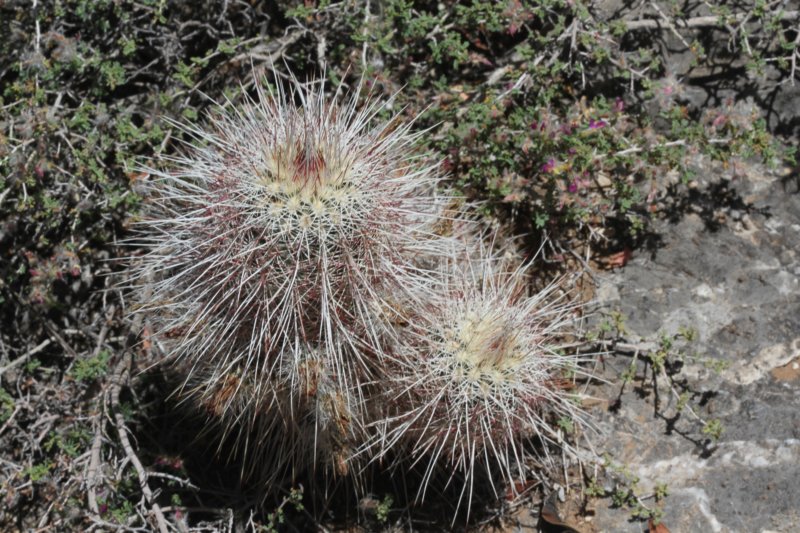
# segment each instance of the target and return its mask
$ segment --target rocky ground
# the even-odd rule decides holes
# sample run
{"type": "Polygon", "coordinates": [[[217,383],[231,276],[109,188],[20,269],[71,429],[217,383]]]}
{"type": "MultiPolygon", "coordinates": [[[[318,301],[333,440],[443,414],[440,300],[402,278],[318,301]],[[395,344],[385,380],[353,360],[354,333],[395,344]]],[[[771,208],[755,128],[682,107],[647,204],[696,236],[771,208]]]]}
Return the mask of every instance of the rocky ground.
{"type": "MultiPolygon", "coordinates": [[[[614,452],[614,460],[639,479],[638,488],[645,494],[661,483],[667,485],[669,494],[663,505],[663,524],[673,531],[797,531],[800,526],[800,302],[800,196],[795,175],[780,177],[755,168],[734,179],[720,181],[711,173],[692,184],[691,204],[658,225],[661,243],[652,253],[637,251],[623,269],[598,275],[598,299],[605,308],[617,309],[627,318],[625,338],[646,351],[648,341],[690,326],[697,331],[697,338],[683,350],[700,356],[693,362],[687,358],[679,373],[701,399],[695,411],[699,418],[719,420],[722,431],[716,444],[697,437],[696,422],[685,412],[673,422],[676,400],[664,378],[658,383],[660,406],[656,410],[651,383],[634,381],[620,391],[618,380],[604,390],[619,389],[603,399],[610,399],[610,409],[597,409],[603,437],[597,447],[614,452]],[[724,190],[730,200],[720,202],[724,190]]],[[[592,525],[602,531],[643,531],[642,523],[629,522],[630,511],[598,506],[592,525]]],[[[618,357],[606,358],[606,371],[610,379],[624,371],[629,361],[618,357]]]]}

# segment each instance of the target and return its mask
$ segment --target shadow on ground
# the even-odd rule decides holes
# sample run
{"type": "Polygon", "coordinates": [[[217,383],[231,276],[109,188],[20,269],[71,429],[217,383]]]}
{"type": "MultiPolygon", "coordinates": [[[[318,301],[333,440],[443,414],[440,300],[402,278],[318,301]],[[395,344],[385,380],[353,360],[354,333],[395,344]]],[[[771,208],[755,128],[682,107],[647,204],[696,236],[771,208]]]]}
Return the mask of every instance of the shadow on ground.
{"type": "Polygon", "coordinates": [[[279,530],[302,531],[316,529],[319,523],[332,530],[355,528],[372,531],[398,525],[418,531],[439,531],[464,530],[497,522],[508,504],[504,494],[495,495],[487,473],[477,473],[474,482],[472,504],[467,510],[467,497],[462,498],[462,489],[470,490],[463,477],[441,469],[434,472],[423,502],[418,502],[416,497],[425,475],[425,469],[415,465],[405,465],[389,470],[378,465],[368,467],[363,477],[366,490],[356,491],[348,477],[331,480],[326,474],[302,472],[282,483],[266,486],[256,480],[241,480],[242,457],[227,458],[232,442],[220,441],[203,416],[179,404],[168,395],[179,383],[164,373],[154,369],[140,376],[133,392],[143,406],[137,417],[134,434],[143,463],[154,471],[192,481],[189,487],[175,481],[162,483],[160,498],[164,507],[177,500],[189,510],[189,525],[218,520],[221,508],[232,512],[234,522],[246,524],[250,517],[250,509],[254,509],[253,520],[266,524],[282,521],[279,530]]]}

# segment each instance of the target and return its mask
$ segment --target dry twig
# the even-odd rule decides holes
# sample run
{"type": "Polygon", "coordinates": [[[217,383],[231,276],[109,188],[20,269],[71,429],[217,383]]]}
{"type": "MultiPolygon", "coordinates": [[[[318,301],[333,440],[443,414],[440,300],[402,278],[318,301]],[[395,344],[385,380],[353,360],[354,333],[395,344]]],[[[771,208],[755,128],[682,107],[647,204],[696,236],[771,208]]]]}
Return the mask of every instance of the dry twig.
{"type": "Polygon", "coordinates": [[[134,468],[137,474],[141,490],[145,500],[150,507],[151,513],[155,518],[159,533],[169,533],[165,517],[159,505],[155,500],[154,494],[148,483],[148,474],[132,446],[128,437],[128,430],[120,406],[119,398],[122,386],[130,376],[130,358],[124,357],[119,363],[112,379],[110,390],[110,402],[117,431],[127,458],[134,468]]]}
{"type": "MultiPolygon", "coordinates": [[[[673,26],[679,29],[694,29],[719,27],[722,25],[720,17],[715,15],[709,16],[700,16],[687,19],[677,19],[670,22],[673,26]]],[[[638,20],[624,21],[626,30],[631,31],[643,29],[662,29],[665,25],[664,19],[640,19],[638,20]]],[[[787,11],[779,14],[779,20],[796,20],[800,15],[800,11],[787,11]]],[[[728,18],[734,21],[744,21],[749,17],[749,13],[740,13],[728,16],[728,18]]]]}

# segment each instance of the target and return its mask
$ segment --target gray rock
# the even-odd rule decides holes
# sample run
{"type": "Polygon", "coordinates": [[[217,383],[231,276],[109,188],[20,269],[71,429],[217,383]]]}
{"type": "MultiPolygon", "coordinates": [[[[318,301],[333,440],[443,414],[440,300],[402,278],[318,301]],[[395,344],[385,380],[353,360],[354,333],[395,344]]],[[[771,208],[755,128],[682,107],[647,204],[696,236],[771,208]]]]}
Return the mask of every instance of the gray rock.
{"type": "MultiPolygon", "coordinates": [[[[708,395],[696,410],[699,418],[720,420],[724,429],[717,447],[703,446],[700,423],[683,414],[672,429],[667,420],[654,414],[653,394],[638,395],[629,384],[621,394],[618,410],[600,413],[600,428],[605,440],[597,448],[614,452],[613,460],[639,478],[638,489],[646,494],[658,483],[667,483],[671,495],[663,502],[663,522],[672,532],[800,531],[800,312],[797,251],[800,247],[800,194],[787,194],[780,179],[754,170],[751,176],[734,184],[734,189],[745,201],[739,226],[731,221],[712,231],[702,214],[684,214],[657,225],[664,244],[653,256],[638,252],[624,269],[599,275],[598,301],[625,314],[631,339],[655,339],[662,332],[672,335],[682,326],[694,327],[700,335],[687,349],[725,365],[714,370],[700,361],[687,361],[681,373],[695,391],[708,395]]],[[[646,524],[630,521],[629,511],[601,505],[593,521],[599,531],[645,531],[646,524]]],[[[607,376],[617,383],[603,391],[613,400],[619,393],[619,374],[631,361],[621,356],[607,359],[607,376]]],[[[662,383],[659,392],[663,413],[674,412],[674,400],[662,383]]],[[[713,184],[699,183],[700,190],[713,184]]]]}

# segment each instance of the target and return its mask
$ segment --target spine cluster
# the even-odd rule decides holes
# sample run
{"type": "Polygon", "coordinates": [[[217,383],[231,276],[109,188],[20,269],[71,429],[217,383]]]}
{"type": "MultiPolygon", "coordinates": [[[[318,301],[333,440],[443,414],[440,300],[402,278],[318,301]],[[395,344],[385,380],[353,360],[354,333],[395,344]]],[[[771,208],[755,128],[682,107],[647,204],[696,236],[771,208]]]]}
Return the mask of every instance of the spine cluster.
{"type": "Polygon", "coordinates": [[[256,98],[232,109],[211,114],[206,128],[183,127],[194,140],[181,155],[167,160],[166,170],[148,169],[146,213],[139,222],[137,243],[146,251],[132,262],[134,285],[149,290],[137,307],[151,319],[155,340],[184,379],[181,395],[200,408],[246,456],[247,473],[274,482],[319,469],[335,476],[357,476],[364,462],[389,456],[427,462],[429,475],[438,464],[461,471],[471,483],[475,467],[488,468],[509,482],[520,474],[529,439],[556,440],[550,416],[581,417],[563,386],[564,370],[575,371],[578,360],[557,351],[575,315],[558,282],[533,295],[527,288],[528,271],[485,251],[468,222],[448,208],[452,199],[437,191],[440,179],[436,166],[426,166],[413,149],[418,136],[397,116],[381,122],[382,103],[371,99],[359,106],[358,96],[329,100],[322,83],[296,84],[288,92],[259,90],[256,98]]]}

